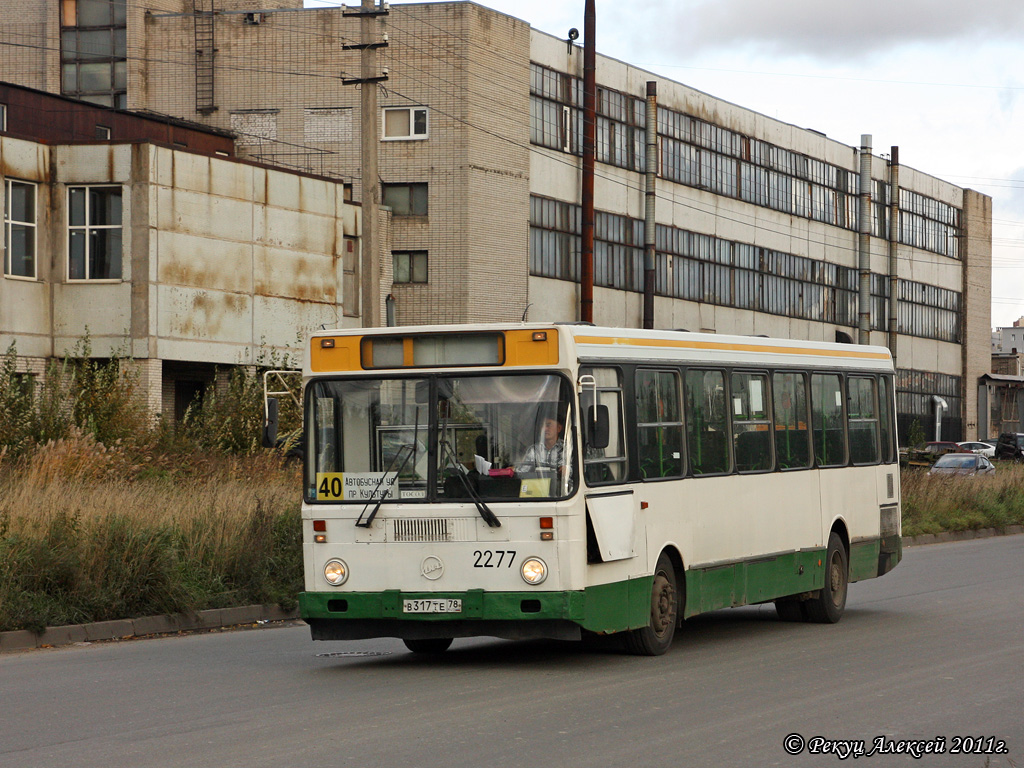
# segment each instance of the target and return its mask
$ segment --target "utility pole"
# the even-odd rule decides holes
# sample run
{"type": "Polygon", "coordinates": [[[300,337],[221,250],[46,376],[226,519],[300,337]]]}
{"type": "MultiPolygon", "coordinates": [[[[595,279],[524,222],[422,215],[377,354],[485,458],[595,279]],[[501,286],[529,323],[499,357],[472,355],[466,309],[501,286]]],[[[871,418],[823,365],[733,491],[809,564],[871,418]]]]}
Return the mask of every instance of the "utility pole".
{"type": "Polygon", "coordinates": [[[872,231],[871,156],[872,144],[872,136],[864,133],[861,137],[859,191],[859,226],[858,249],[859,254],[858,329],[858,344],[870,344],[870,239],[872,231]]]}
{"type": "Polygon", "coordinates": [[[646,93],[646,130],[645,179],[644,274],[643,312],[642,325],[644,329],[654,329],[654,300],[656,276],[656,217],[655,213],[656,193],[656,180],[658,160],[657,147],[657,81],[648,81],[646,93]]]}
{"type": "Polygon", "coordinates": [[[379,74],[377,67],[377,49],[388,46],[386,41],[376,39],[377,16],[388,15],[387,2],[378,7],[376,0],[363,0],[360,9],[344,10],[343,16],[360,16],[360,43],[343,45],[346,50],[356,49],[361,51],[360,78],[342,79],[343,85],[358,85],[362,88],[360,112],[361,128],[362,226],[360,284],[362,326],[377,327],[382,324],[381,309],[378,222],[380,199],[380,190],[378,182],[378,150],[379,146],[377,84],[388,79],[387,74],[379,74]]]}
{"type": "Polygon", "coordinates": [[[586,0],[584,24],[584,98],[582,179],[581,200],[582,216],[581,239],[581,260],[580,321],[593,322],[593,291],[594,287],[593,270],[594,240],[594,183],[596,136],[596,81],[595,0],[586,0]]]}

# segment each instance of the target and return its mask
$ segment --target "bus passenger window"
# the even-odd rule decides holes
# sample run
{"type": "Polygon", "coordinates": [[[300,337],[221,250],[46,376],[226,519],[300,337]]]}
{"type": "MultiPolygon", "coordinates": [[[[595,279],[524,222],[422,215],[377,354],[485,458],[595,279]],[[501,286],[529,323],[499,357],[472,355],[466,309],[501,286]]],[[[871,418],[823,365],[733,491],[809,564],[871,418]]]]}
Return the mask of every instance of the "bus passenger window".
{"type": "Polygon", "coordinates": [[[637,431],[639,447],[638,462],[642,479],[677,477],[683,475],[682,444],[682,418],[678,375],[672,371],[641,370],[636,371],[637,431]]]}
{"type": "Polygon", "coordinates": [[[894,459],[895,454],[893,447],[895,430],[892,417],[893,411],[891,378],[884,376],[880,378],[879,397],[880,431],[882,452],[881,459],[883,463],[891,463],[894,459]]]}
{"type": "Polygon", "coordinates": [[[855,464],[868,464],[877,463],[879,459],[878,434],[878,414],[876,409],[875,388],[875,379],[866,377],[851,377],[847,380],[848,392],[848,424],[851,460],[855,464]]]}
{"type": "Polygon", "coordinates": [[[767,375],[735,373],[731,377],[731,395],[733,424],[733,448],[737,470],[741,472],[764,472],[773,470],[771,427],[768,397],[767,375]]]}
{"type": "Polygon", "coordinates": [[[840,376],[836,374],[814,374],[811,381],[813,440],[815,459],[818,466],[841,466],[846,464],[846,444],[843,417],[843,397],[840,376]]]}
{"type": "Polygon", "coordinates": [[[803,373],[774,373],[773,378],[773,394],[775,425],[775,447],[779,470],[811,467],[810,437],[808,426],[809,422],[807,408],[806,378],[803,373]]]}
{"type": "Polygon", "coordinates": [[[691,370],[685,374],[687,444],[692,472],[696,475],[729,473],[731,468],[728,434],[728,414],[726,410],[725,373],[715,370],[691,370]]]}

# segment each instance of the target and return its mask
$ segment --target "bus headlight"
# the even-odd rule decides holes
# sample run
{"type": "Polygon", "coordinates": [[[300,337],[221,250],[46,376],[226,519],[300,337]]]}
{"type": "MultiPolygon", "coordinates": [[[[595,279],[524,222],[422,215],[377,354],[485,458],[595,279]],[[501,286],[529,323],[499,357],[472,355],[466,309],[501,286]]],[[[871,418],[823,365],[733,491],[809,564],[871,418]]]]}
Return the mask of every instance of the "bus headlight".
{"type": "Polygon", "coordinates": [[[521,574],[524,581],[531,585],[537,585],[545,581],[548,571],[547,567],[543,560],[535,557],[525,559],[521,566],[521,574]]]}
{"type": "Polygon", "coordinates": [[[345,583],[349,575],[349,570],[347,566],[343,561],[336,559],[332,559],[325,564],[324,569],[324,575],[327,582],[333,586],[339,586],[345,583]]]}

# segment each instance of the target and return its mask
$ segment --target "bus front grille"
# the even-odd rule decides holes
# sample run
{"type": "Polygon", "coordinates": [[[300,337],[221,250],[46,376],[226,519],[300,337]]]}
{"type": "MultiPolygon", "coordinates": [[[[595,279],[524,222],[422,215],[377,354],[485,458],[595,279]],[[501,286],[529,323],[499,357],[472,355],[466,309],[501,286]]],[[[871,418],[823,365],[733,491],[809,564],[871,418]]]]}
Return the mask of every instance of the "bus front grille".
{"type": "Polygon", "coordinates": [[[430,542],[467,541],[469,532],[466,519],[460,518],[413,518],[409,519],[399,518],[393,520],[393,529],[392,542],[430,542]]]}

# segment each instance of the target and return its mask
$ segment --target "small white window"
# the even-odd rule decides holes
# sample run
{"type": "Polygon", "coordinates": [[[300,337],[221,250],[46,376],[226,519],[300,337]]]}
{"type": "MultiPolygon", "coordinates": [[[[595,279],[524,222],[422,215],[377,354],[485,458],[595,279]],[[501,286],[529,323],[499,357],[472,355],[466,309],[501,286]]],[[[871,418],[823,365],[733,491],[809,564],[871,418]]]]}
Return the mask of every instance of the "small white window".
{"type": "Polygon", "coordinates": [[[0,104],[0,131],[7,131],[7,104],[0,104]]]}
{"type": "Polygon", "coordinates": [[[5,185],[4,212],[5,239],[4,244],[4,271],[9,276],[36,279],[36,206],[37,184],[7,179],[5,185]]]}
{"type": "Polygon", "coordinates": [[[428,116],[426,107],[400,107],[398,108],[387,108],[383,110],[384,123],[383,140],[419,140],[428,138],[428,116]]]}
{"type": "Polygon", "coordinates": [[[68,188],[68,280],[118,280],[122,278],[122,188],[118,186],[78,186],[68,188]]]}

